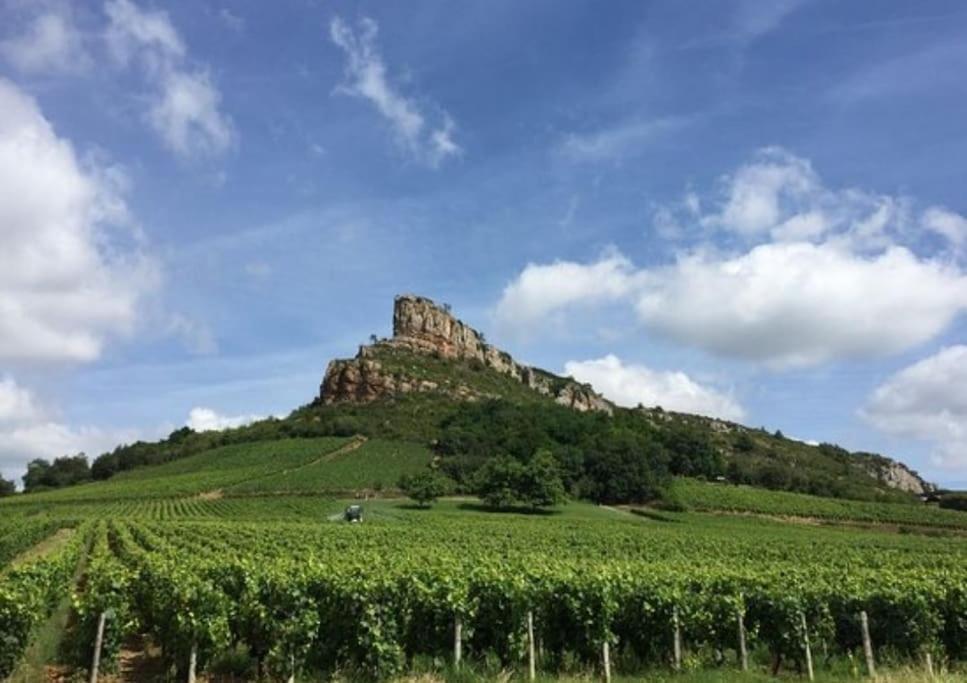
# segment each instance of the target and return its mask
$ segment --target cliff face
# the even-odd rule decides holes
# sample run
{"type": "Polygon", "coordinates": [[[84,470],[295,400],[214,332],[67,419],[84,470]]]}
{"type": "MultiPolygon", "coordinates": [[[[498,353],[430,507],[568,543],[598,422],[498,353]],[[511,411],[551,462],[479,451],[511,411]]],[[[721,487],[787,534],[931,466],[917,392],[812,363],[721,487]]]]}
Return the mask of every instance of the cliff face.
{"type": "Polygon", "coordinates": [[[918,474],[902,463],[888,458],[882,458],[868,467],[867,471],[870,476],[877,479],[891,488],[919,495],[926,494],[936,490],[935,486],[922,479],[918,474]]]}
{"type": "MultiPolygon", "coordinates": [[[[439,383],[407,376],[403,373],[385,371],[379,357],[381,350],[401,350],[447,360],[470,361],[512,378],[539,393],[553,398],[557,402],[579,411],[598,410],[611,413],[613,409],[610,403],[587,386],[568,379],[557,378],[545,372],[518,363],[508,354],[486,343],[480,333],[456,318],[447,310],[427,298],[404,294],[394,299],[393,338],[362,347],[355,358],[331,361],[322,383],[320,399],[327,404],[342,402],[367,402],[393,394],[441,390],[439,383]]],[[[447,387],[447,392],[456,399],[471,400],[485,396],[469,386],[447,387]]]]}

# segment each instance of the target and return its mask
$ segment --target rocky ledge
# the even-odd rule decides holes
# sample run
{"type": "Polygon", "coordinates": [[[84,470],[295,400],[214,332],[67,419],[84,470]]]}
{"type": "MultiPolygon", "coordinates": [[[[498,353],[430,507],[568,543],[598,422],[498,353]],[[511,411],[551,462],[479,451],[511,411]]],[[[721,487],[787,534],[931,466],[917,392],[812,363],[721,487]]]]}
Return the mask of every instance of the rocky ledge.
{"type": "MultiPolygon", "coordinates": [[[[384,371],[379,355],[381,350],[401,350],[447,360],[473,362],[514,379],[541,394],[551,397],[558,403],[580,411],[603,411],[612,414],[613,406],[589,386],[567,378],[560,378],[541,370],[517,363],[509,354],[485,342],[483,335],[453,316],[448,309],[427,298],[411,295],[403,295],[395,297],[392,338],[361,347],[355,358],[333,360],[329,365],[321,386],[320,397],[325,404],[344,402],[366,403],[390,395],[444,390],[435,382],[384,371]]],[[[458,386],[445,389],[454,399],[475,400],[486,396],[468,386],[458,386]]]]}

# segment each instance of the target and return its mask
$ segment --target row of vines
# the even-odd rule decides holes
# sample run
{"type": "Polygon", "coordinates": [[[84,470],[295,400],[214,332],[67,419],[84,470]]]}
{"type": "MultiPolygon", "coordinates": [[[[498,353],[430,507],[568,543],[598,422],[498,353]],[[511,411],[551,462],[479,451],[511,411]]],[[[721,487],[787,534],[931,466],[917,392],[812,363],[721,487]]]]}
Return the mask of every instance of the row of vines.
{"type": "MultiPolygon", "coordinates": [[[[9,567],[0,572],[0,678],[7,676],[13,671],[29,644],[35,628],[43,622],[58,603],[68,595],[78,562],[82,554],[84,539],[88,533],[82,530],[61,548],[51,554],[9,567]]],[[[31,524],[25,521],[24,529],[32,529],[31,524]]]]}
{"type": "Polygon", "coordinates": [[[815,547],[790,545],[752,556],[742,542],[718,537],[716,546],[696,537],[687,553],[670,538],[646,543],[620,530],[598,534],[564,523],[535,524],[507,521],[489,526],[435,525],[420,529],[388,525],[371,527],[237,524],[206,522],[174,524],[116,523],[94,543],[84,588],[74,596],[83,642],[92,651],[101,615],[106,615],[101,654],[105,667],[110,667],[124,638],[135,633],[150,636],[172,668],[204,667],[223,651],[244,647],[267,675],[284,679],[299,671],[349,670],[380,677],[405,670],[414,657],[450,658],[457,638],[467,657],[490,655],[511,666],[524,658],[531,616],[544,668],[556,669],[572,660],[596,667],[605,642],[621,664],[660,665],[672,662],[676,630],[690,649],[723,652],[737,649],[736,624],[741,621],[749,643],[787,661],[801,661],[805,639],[832,653],[853,652],[860,647],[859,613],[866,611],[874,644],[900,657],[967,660],[967,568],[961,555],[921,557],[911,548],[856,549],[832,543],[820,561],[815,547]]]}

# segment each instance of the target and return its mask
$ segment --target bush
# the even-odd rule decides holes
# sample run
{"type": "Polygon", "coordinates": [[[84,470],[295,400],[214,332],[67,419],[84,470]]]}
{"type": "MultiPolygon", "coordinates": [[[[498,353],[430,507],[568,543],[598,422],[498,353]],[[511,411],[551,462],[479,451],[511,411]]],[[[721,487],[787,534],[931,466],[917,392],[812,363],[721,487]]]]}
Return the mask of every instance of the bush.
{"type": "Polygon", "coordinates": [[[939,507],[947,509],[962,511],[967,512],[967,493],[963,494],[949,494],[942,496],[939,502],[939,507]]]}

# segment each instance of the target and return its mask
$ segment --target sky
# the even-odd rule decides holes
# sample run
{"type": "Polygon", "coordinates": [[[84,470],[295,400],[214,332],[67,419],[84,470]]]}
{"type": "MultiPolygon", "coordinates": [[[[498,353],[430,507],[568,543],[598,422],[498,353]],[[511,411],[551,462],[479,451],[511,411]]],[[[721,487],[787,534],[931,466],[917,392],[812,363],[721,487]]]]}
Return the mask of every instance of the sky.
{"type": "Polygon", "coordinates": [[[178,426],[219,430],[311,402],[330,359],[351,356],[371,334],[390,334],[393,295],[411,291],[442,302],[520,360],[589,382],[618,404],[651,405],[724,417],[800,439],[889,454],[943,486],[967,488],[967,7],[957,1],[849,3],[814,0],[611,2],[370,2],[222,0],[0,0],[0,474],[19,479],[29,459],[85,452],[91,458],[121,443],[162,437],[178,426]]]}

